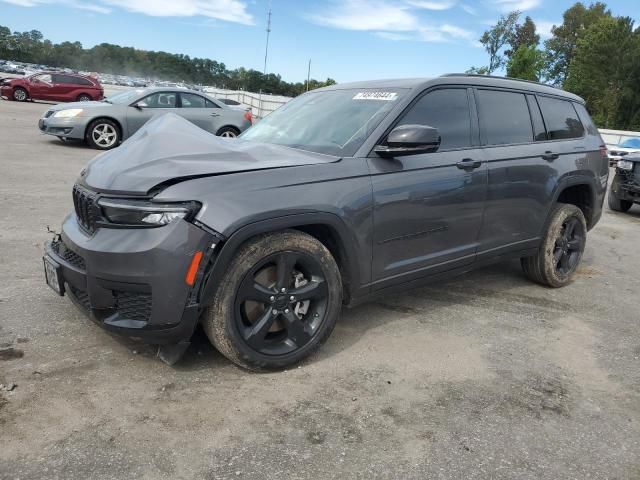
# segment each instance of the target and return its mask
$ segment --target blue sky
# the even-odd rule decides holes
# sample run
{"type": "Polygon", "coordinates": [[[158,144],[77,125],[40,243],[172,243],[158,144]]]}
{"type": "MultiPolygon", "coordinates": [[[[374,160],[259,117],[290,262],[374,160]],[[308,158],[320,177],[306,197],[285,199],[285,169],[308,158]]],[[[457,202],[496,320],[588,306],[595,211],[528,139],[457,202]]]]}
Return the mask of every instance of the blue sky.
{"type": "MultiPolygon", "coordinates": [[[[281,74],[286,81],[304,81],[308,58],[312,59],[312,78],[332,77],[339,82],[378,78],[432,76],[447,72],[459,72],[487,63],[487,57],[477,41],[481,34],[504,13],[517,8],[533,18],[543,39],[548,36],[551,26],[561,22],[563,11],[572,5],[574,1],[552,0],[272,0],[272,28],[267,71],[281,74]]],[[[19,31],[37,29],[54,42],[77,40],[87,47],[106,42],[150,50],[159,50],[211,58],[225,63],[230,68],[243,67],[263,70],[266,18],[269,0],[0,0],[0,24],[19,31]]],[[[638,18],[638,0],[618,0],[606,2],[615,14],[638,18]]]]}

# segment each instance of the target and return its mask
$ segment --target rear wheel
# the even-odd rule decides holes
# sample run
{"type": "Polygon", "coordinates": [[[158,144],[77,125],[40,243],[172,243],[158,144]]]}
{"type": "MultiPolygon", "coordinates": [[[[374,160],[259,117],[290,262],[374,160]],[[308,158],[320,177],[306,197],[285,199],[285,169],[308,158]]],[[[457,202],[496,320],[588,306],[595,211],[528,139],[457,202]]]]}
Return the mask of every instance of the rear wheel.
{"type": "Polygon", "coordinates": [[[77,99],[78,102],[87,102],[92,101],[92,99],[89,95],[85,94],[80,94],[77,99]]]}
{"type": "Polygon", "coordinates": [[[18,87],[14,89],[13,95],[13,99],[17,101],[23,102],[27,100],[28,98],[28,94],[26,90],[20,87],[18,87]]]}
{"type": "Polygon", "coordinates": [[[608,204],[610,209],[616,211],[622,212],[626,212],[632,207],[633,203],[632,201],[624,200],[617,197],[616,194],[620,189],[621,182],[620,178],[617,173],[612,182],[612,184],[608,194],[608,204]]]}
{"type": "Polygon", "coordinates": [[[92,122],[91,122],[87,129],[86,138],[87,142],[91,147],[102,150],[108,150],[117,146],[121,140],[121,135],[120,128],[114,121],[107,119],[98,119],[92,122]]]}
{"type": "Polygon", "coordinates": [[[222,137],[233,138],[237,137],[240,133],[239,130],[234,127],[227,126],[220,128],[216,134],[216,135],[222,137]]]}
{"type": "Polygon", "coordinates": [[[521,264],[526,275],[535,282],[548,286],[556,288],[567,285],[571,280],[580,263],[586,243],[587,226],[583,213],[577,206],[569,204],[558,204],[554,209],[545,235],[536,255],[521,259],[521,264]]]}
{"type": "Polygon", "coordinates": [[[333,257],[324,245],[311,236],[301,232],[291,230],[261,236],[247,242],[236,254],[216,291],[212,305],[206,312],[203,319],[204,329],[213,345],[224,355],[238,365],[252,370],[280,369],[296,363],[313,353],[329,336],[340,313],[342,300],[342,285],[340,273],[333,257]]]}

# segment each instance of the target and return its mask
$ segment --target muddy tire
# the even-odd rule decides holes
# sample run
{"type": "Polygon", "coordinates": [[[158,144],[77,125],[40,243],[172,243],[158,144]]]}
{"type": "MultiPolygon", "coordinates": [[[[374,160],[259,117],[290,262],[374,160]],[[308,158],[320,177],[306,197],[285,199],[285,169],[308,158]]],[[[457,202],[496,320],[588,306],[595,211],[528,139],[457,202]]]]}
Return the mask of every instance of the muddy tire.
{"type": "Polygon", "coordinates": [[[626,212],[633,206],[633,202],[626,200],[621,199],[616,196],[616,192],[619,191],[621,182],[620,178],[617,173],[612,182],[611,188],[609,189],[608,196],[608,205],[611,210],[621,212],[626,212]]]}
{"type": "Polygon", "coordinates": [[[558,204],[552,211],[546,232],[538,251],[534,256],[523,258],[521,260],[522,267],[526,275],[532,280],[543,285],[555,288],[562,287],[570,283],[580,263],[585,247],[587,230],[585,218],[581,210],[573,204],[558,204]]]}
{"type": "Polygon", "coordinates": [[[227,358],[238,365],[251,370],[277,370],[296,364],[316,351],[330,335],[340,314],[342,302],[342,282],[340,272],[332,255],[324,245],[312,236],[295,230],[285,231],[258,236],[241,246],[217,288],[212,304],[204,313],[202,323],[205,331],[212,344],[227,358]]]}

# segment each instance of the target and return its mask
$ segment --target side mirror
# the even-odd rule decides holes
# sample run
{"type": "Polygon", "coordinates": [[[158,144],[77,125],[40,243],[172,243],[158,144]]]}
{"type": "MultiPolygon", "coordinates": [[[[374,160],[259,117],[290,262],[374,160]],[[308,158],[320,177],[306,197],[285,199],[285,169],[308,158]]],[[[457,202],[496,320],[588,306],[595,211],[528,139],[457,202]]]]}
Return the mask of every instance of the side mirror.
{"type": "Polygon", "coordinates": [[[140,110],[141,110],[146,107],[148,107],[148,105],[146,102],[142,101],[138,102],[133,106],[137,109],[140,110]]]}
{"type": "Polygon", "coordinates": [[[386,158],[428,153],[432,153],[438,150],[441,140],[437,128],[423,125],[411,124],[396,127],[391,131],[387,137],[386,145],[377,145],[374,150],[380,156],[386,158]]]}

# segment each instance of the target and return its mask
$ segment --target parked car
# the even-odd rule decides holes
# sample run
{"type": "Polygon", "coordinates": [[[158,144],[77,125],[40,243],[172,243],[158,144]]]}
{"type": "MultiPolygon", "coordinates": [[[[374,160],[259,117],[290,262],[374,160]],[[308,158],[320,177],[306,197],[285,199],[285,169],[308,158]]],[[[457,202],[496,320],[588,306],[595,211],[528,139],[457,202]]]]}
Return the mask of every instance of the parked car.
{"type": "Polygon", "coordinates": [[[627,155],[634,153],[640,153],[640,138],[627,138],[622,142],[615,146],[608,148],[608,155],[610,163],[612,166],[617,164],[617,162],[627,155]]]}
{"type": "Polygon", "coordinates": [[[103,99],[104,90],[96,78],[75,74],[48,72],[42,72],[22,78],[7,80],[0,86],[0,95],[16,101],[37,100],[42,100],[64,102],[84,102],[103,99]]]}
{"type": "Polygon", "coordinates": [[[611,210],[622,212],[626,212],[631,208],[634,203],[640,203],[640,152],[636,153],[630,153],[617,162],[615,173],[608,196],[608,204],[611,210]]]}
{"type": "Polygon", "coordinates": [[[199,92],[175,88],[146,88],[122,92],[100,102],[76,103],[57,105],[46,111],[39,121],[39,128],[44,133],[57,136],[65,140],[69,139],[84,140],[93,148],[107,150],[115,147],[132,135],[149,120],[153,117],[167,113],[174,113],[181,116],[210,133],[225,137],[236,137],[253,123],[250,112],[229,107],[199,92]]]}
{"type": "Polygon", "coordinates": [[[581,261],[587,236],[601,216],[609,169],[602,140],[580,97],[545,85],[500,78],[459,74],[426,80],[376,81],[336,85],[303,94],[281,107],[233,141],[210,136],[172,114],[151,121],[119,148],[99,155],[82,171],[72,191],[75,209],[64,221],[61,234],[46,246],[44,261],[47,282],[59,295],[66,294],[95,322],[111,331],[161,344],[160,357],[171,362],[180,357],[199,321],[214,346],[236,364],[252,369],[275,369],[290,366],[311,354],[329,337],[344,305],[353,306],[370,298],[462,273],[493,262],[520,257],[526,276],[547,287],[561,287],[570,283],[581,261]]]}

